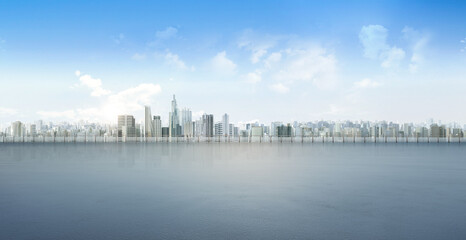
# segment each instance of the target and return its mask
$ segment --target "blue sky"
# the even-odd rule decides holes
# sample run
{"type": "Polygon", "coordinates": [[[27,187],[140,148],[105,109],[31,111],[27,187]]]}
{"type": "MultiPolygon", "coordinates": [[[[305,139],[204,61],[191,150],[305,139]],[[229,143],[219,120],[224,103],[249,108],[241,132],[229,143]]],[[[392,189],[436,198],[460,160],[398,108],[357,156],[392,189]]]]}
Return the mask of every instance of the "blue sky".
{"type": "Polygon", "coordinates": [[[114,122],[117,114],[133,114],[142,121],[143,105],[152,105],[152,112],[166,120],[172,94],[176,94],[179,107],[189,107],[197,116],[205,112],[219,116],[226,111],[234,122],[258,120],[267,123],[273,120],[292,121],[363,119],[371,120],[420,121],[431,118],[447,121],[466,122],[465,100],[466,88],[466,2],[456,1],[202,1],[0,1],[0,122],[5,123],[16,120],[31,121],[38,119],[57,121],[79,119],[114,122]]]}

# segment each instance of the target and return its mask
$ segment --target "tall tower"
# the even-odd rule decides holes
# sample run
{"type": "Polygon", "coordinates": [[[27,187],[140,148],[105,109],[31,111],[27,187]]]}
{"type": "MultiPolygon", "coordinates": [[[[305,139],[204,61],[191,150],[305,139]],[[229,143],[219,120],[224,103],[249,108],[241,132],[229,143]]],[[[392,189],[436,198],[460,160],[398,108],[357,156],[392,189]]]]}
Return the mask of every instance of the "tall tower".
{"type": "Polygon", "coordinates": [[[154,116],[152,121],[152,125],[154,130],[153,135],[153,137],[162,137],[162,129],[161,120],[160,116],[154,116]]]}
{"type": "Polygon", "coordinates": [[[145,137],[153,137],[154,135],[154,130],[152,122],[151,109],[149,106],[145,106],[145,120],[144,125],[145,137]]]}
{"type": "Polygon", "coordinates": [[[169,136],[172,137],[176,137],[180,135],[180,128],[178,111],[175,95],[173,95],[173,99],[171,105],[172,108],[170,113],[169,116],[169,136]]]}
{"type": "Polygon", "coordinates": [[[213,115],[211,114],[204,114],[202,117],[202,135],[208,137],[213,137],[214,132],[213,115]]]}
{"type": "Polygon", "coordinates": [[[229,119],[229,115],[225,113],[222,118],[222,126],[223,134],[224,136],[228,136],[230,134],[230,130],[229,127],[230,129],[229,119]]]}
{"type": "Polygon", "coordinates": [[[192,128],[192,113],[190,109],[188,108],[184,108],[182,111],[181,115],[182,115],[181,121],[181,125],[182,129],[181,135],[188,136],[192,136],[193,133],[192,128]]]}

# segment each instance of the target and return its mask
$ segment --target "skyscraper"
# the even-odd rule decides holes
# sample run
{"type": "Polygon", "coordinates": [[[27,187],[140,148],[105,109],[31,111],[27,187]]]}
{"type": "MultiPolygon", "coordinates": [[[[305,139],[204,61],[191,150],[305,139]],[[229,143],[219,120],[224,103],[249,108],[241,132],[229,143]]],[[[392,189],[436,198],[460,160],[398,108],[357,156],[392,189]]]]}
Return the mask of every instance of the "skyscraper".
{"type": "Polygon", "coordinates": [[[177,105],[175,97],[175,95],[173,95],[173,98],[171,106],[172,106],[171,112],[169,114],[169,136],[171,137],[175,137],[179,136],[181,132],[179,131],[181,128],[179,122],[179,118],[177,105]]]}
{"type": "Polygon", "coordinates": [[[153,133],[153,137],[161,137],[162,135],[162,127],[161,120],[160,116],[154,116],[152,122],[152,126],[154,131],[153,133]]]}
{"type": "Polygon", "coordinates": [[[145,121],[144,125],[145,137],[153,137],[154,135],[154,130],[152,122],[151,109],[149,106],[145,106],[145,121]]]}
{"type": "Polygon", "coordinates": [[[271,124],[270,135],[273,136],[278,136],[278,132],[277,127],[281,126],[284,124],[281,122],[272,122],[271,124]]]}
{"type": "Polygon", "coordinates": [[[214,132],[215,136],[220,136],[224,135],[223,126],[223,122],[217,122],[216,124],[215,122],[214,129],[215,129],[214,132]]]}
{"type": "Polygon", "coordinates": [[[19,137],[23,136],[24,132],[23,131],[23,126],[22,122],[18,121],[16,121],[11,124],[11,135],[15,137],[19,137]]]}
{"type": "Polygon", "coordinates": [[[193,133],[192,128],[192,113],[189,108],[183,108],[181,116],[182,114],[181,124],[182,130],[181,135],[188,136],[192,136],[193,133]]]}
{"type": "Polygon", "coordinates": [[[211,114],[204,114],[202,117],[202,135],[208,137],[212,137],[213,135],[214,128],[213,119],[213,115],[211,114]]]}
{"type": "Polygon", "coordinates": [[[118,137],[135,137],[136,135],[135,119],[134,118],[132,115],[119,115],[118,118],[118,137]]]}
{"type": "Polygon", "coordinates": [[[226,136],[230,135],[230,128],[229,119],[229,115],[225,113],[222,118],[222,125],[223,135],[226,136]]]}

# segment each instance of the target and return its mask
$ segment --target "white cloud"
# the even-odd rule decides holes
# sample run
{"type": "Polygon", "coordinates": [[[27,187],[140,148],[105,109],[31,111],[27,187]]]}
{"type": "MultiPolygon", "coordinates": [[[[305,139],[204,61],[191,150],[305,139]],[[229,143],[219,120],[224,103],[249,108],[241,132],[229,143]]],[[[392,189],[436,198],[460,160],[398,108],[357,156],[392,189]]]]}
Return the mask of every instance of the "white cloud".
{"type": "Polygon", "coordinates": [[[243,32],[238,41],[236,45],[240,48],[243,48],[251,52],[250,61],[254,64],[260,62],[263,56],[265,56],[269,49],[275,46],[280,37],[267,35],[265,36],[262,34],[259,35],[250,29],[248,29],[243,32]]]}
{"type": "Polygon", "coordinates": [[[10,108],[0,107],[0,115],[14,115],[18,113],[19,112],[15,109],[10,108]]]}
{"type": "Polygon", "coordinates": [[[112,95],[108,96],[107,100],[100,110],[100,112],[104,113],[104,116],[115,116],[119,114],[123,114],[127,113],[130,114],[140,110],[144,109],[144,105],[148,105],[151,103],[152,97],[160,93],[161,89],[160,85],[154,84],[149,84],[141,84],[135,87],[129,88],[112,95]]]}
{"type": "MultiPolygon", "coordinates": [[[[79,108],[62,111],[39,111],[36,113],[45,119],[60,119],[75,120],[80,119],[93,121],[110,122],[115,122],[117,115],[126,114],[132,114],[134,115],[144,109],[144,105],[150,105],[155,95],[159,94],[161,91],[160,85],[144,83],[121,91],[114,94],[110,94],[104,98],[99,106],[88,108],[79,108]]],[[[101,81],[96,81],[88,75],[80,75],[80,81],[83,82],[82,79],[84,77],[85,83],[93,87],[101,87],[101,81]]]]}
{"type": "Polygon", "coordinates": [[[170,52],[167,52],[165,56],[165,59],[168,64],[180,70],[186,70],[187,68],[186,64],[181,60],[177,54],[174,54],[170,52]]]}
{"type": "Polygon", "coordinates": [[[78,108],[72,111],[75,115],[72,119],[79,119],[95,121],[114,122],[117,116],[123,114],[130,114],[134,115],[143,110],[145,105],[149,105],[152,103],[153,97],[161,92],[161,88],[160,85],[154,84],[141,84],[133,87],[108,96],[99,107],[87,108],[78,108]]]}
{"type": "Polygon", "coordinates": [[[91,89],[92,90],[91,95],[97,97],[107,95],[111,93],[111,91],[103,89],[101,79],[95,78],[87,74],[81,75],[80,71],[76,71],[75,74],[79,77],[80,83],[80,85],[85,86],[91,89]]]}
{"type": "Polygon", "coordinates": [[[378,59],[382,52],[387,51],[389,47],[386,41],[388,34],[388,30],[384,27],[380,25],[370,25],[366,26],[363,26],[359,34],[359,38],[364,48],[364,56],[371,59],[378,59]]]}
{"type": "Polygon", "coordinates": [[[160,31],[156,31],[156,37],[157,39],[166,40],[171,38],[175,36],[177,36],[176,35],[178,31],[176,28],[169,26],[171,27],[168,27],[164,30],[160,31]]]}
{"type": "Polygon", "coordinates": [[[337,62],[336,57],[324,48],[309,41],[302,41],[291,35],[285,36],[275,36],[264,34],[258,34],[251,30],[245,30],[236,43],[239,48],[247,50],[251,52],[251,64],[263,63],[263,67],[253,72],[247,73],[246,80],[251,83],[256,83],[265,79],[275,80],[274,84],[269,85],[271,90],[279,92],[288,92],[292,84],[296,81],[302,81],[309,82],[321,89],[330,89],[336,86],[337,78],[337,62]]]}
{"type": "Polygon", "coordinates": [[[76,70],[75,73],[75,75],[79,77],[81,74],[82,73],[78,70],[76,70]]]}
{"type": "Polygon", "coordinates": [[[392,47],[387,43],[388,31],[386,28],[380,25],[370,25],[366,26],[363,26],[359,34],[359,39],[362,44],[364,48],[364,57],[375,60],[382,60],[381,66],[385,68],[395,67],[399,66],[400,62],[404,59],[405,55],[404,50],[395,46],[392,47]]]}
{"type": "Polygon", "coordinates": [[[246,76],[246,80],[249,84],[250,83],[254,84],[260,82],[262,79],[262,72],[260,70],[256,70],[256,71],[248,73],[246,76]]]}
{"type": "Polygon", "coordinates": [[[220,73],[227,74],[232,74],[236,71],[236,67],[237,65],[231,60],[226,57],[226,52],[224,51],[220,52],[210,61],[214,70],[220,73]]]}
{"type": "Polygon", "coordinates": [[[259,62],[263,55],[264,56],[267,52],[268,51],[264,49],[260,49],[258,50],[253,52],[252,56],[251,57],[251,62],[255,64],[255,63],[259,62]]]}
{"type": "Polygon", "coordinates": [[[131,58],[132,60],[141,61],[146,59],[146,55],[144,54],[135,53],[131,58]]]}
{"type": "Polygon", "coordinates": [[[373,88],[381,86],[381,83],[374,81],[368,78],[366,78],[362,80],[354,83],[354,86],[357,88],[373,88]]]}
{"type": "Polygon", "coordinates": [[[359,81],[353,83],[353,86],[350,88],[348,88],[344,96],[345,102],[348,104],[360,104],[363,102],[364,98],[365,91],[369,89],[374,89],[379,87],[382,86],[382,82],[375,81],[369,78],[366,78],[359,81]]]}
{"type": "Polygon", "coordinates": [[[404,38],[410,42],[411,46],[412,56],[411,54],[410,62],[409,66],[410,72],[415,73],[417,72],[419,67],[423,64],[425,58],[424,57],[425,48],[428,43],[430,38],[428,34],[420,32],[409,27],[405,27],[402,31],[403,35],[404,33],[404,38]]]}
{"type": "Polygon", "coordinates": [[[381,66],[385,68],[398,67],[400,63],[404,58],[405,57],[405,53],[404,50],[401,49],[396,47],[392,47],[390,50],[383,52],[382,57],[383,61],[381,65],[381,66]]]}
{"type": "Polygon", "coordinates": [[[282,56],[283,55],[279,52],[274,52],[269,55],[264,62],[265,67],[270,68],[276,63],[277,63],[281,60],[282,56]]]}
{"type": "Polygon", "coordinates": [[[308,47],[310,48],[296,50],[292,49],[288,49],[286,52],[286,59],[280,64],[281,68],[276,68],[279,70],[272,73],[273,77],[278,80],[287,82],[300,81],[310,81],[319,88],[324,89],[328,89],[334,87],[336,83],[337,61],[333,54],[327,53],[325,49],[318,47],[308,47]]]}
{"type": "Polygon", "coordinates": [[[275,83],[277,84],[270,85],[271,90],[272,90],[278,93],[285,94],[283,93],[288,93],[290,89],[283,84],[281,83],[275,83]]]}

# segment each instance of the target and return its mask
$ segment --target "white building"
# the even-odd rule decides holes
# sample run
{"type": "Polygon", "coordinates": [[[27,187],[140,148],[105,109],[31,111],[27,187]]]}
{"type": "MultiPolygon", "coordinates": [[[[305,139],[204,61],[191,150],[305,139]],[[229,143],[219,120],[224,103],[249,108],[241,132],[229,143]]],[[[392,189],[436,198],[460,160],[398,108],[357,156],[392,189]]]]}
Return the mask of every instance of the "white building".
{"type": "Polygon", "coordinates": [[[20,121],[16,121],[11,124],[11,130],[10,128],[11,134],[11,135],[15,137],[19,137],[23,136],[24,132],[23,129],[23,125],[20,121]]]}
{"type": "Polygon", "coordinates": [[[260,126],[253,126],[251,129],[251,136],[254,137],[262,137],[263,135],[263,128],[260,126]]]}
{"type": "Polygon", "coordinates": [[[162,137],[162,125],[160,116],[154,116],[152,122],[152,127],[154,132],[153,133],[153,137],[162,137]]]}
{"type": "Polygon", "coordinates": [[[215,136],[220,136],[224,135],[223,126],[223,122],[218,122],[215,124],[215,128],[214,132],[215,136]]]}
{"type": "Polygon", "coordinates": [[[144,131],[145,131],[144,136],[147,137],[153,137],[154,135],[154,131],[152,121],[151,110],[149,106],[145,106],[145,114],[144,131]]]}
{"type": "Polygon", "coordinates": [[[220,135],[224,135],[226,136],[231,135],[230,131],[229,116],[229,115],[225,113],[222,118],[222,134],[220,135]]]}
{"type": "Polygon", "coordinates": [[[182,130],[181,134],[185,136],[192,136],[192,113],[190,109],[188,108],[184,108],[182,111],[181,126],[182,130]]]}

